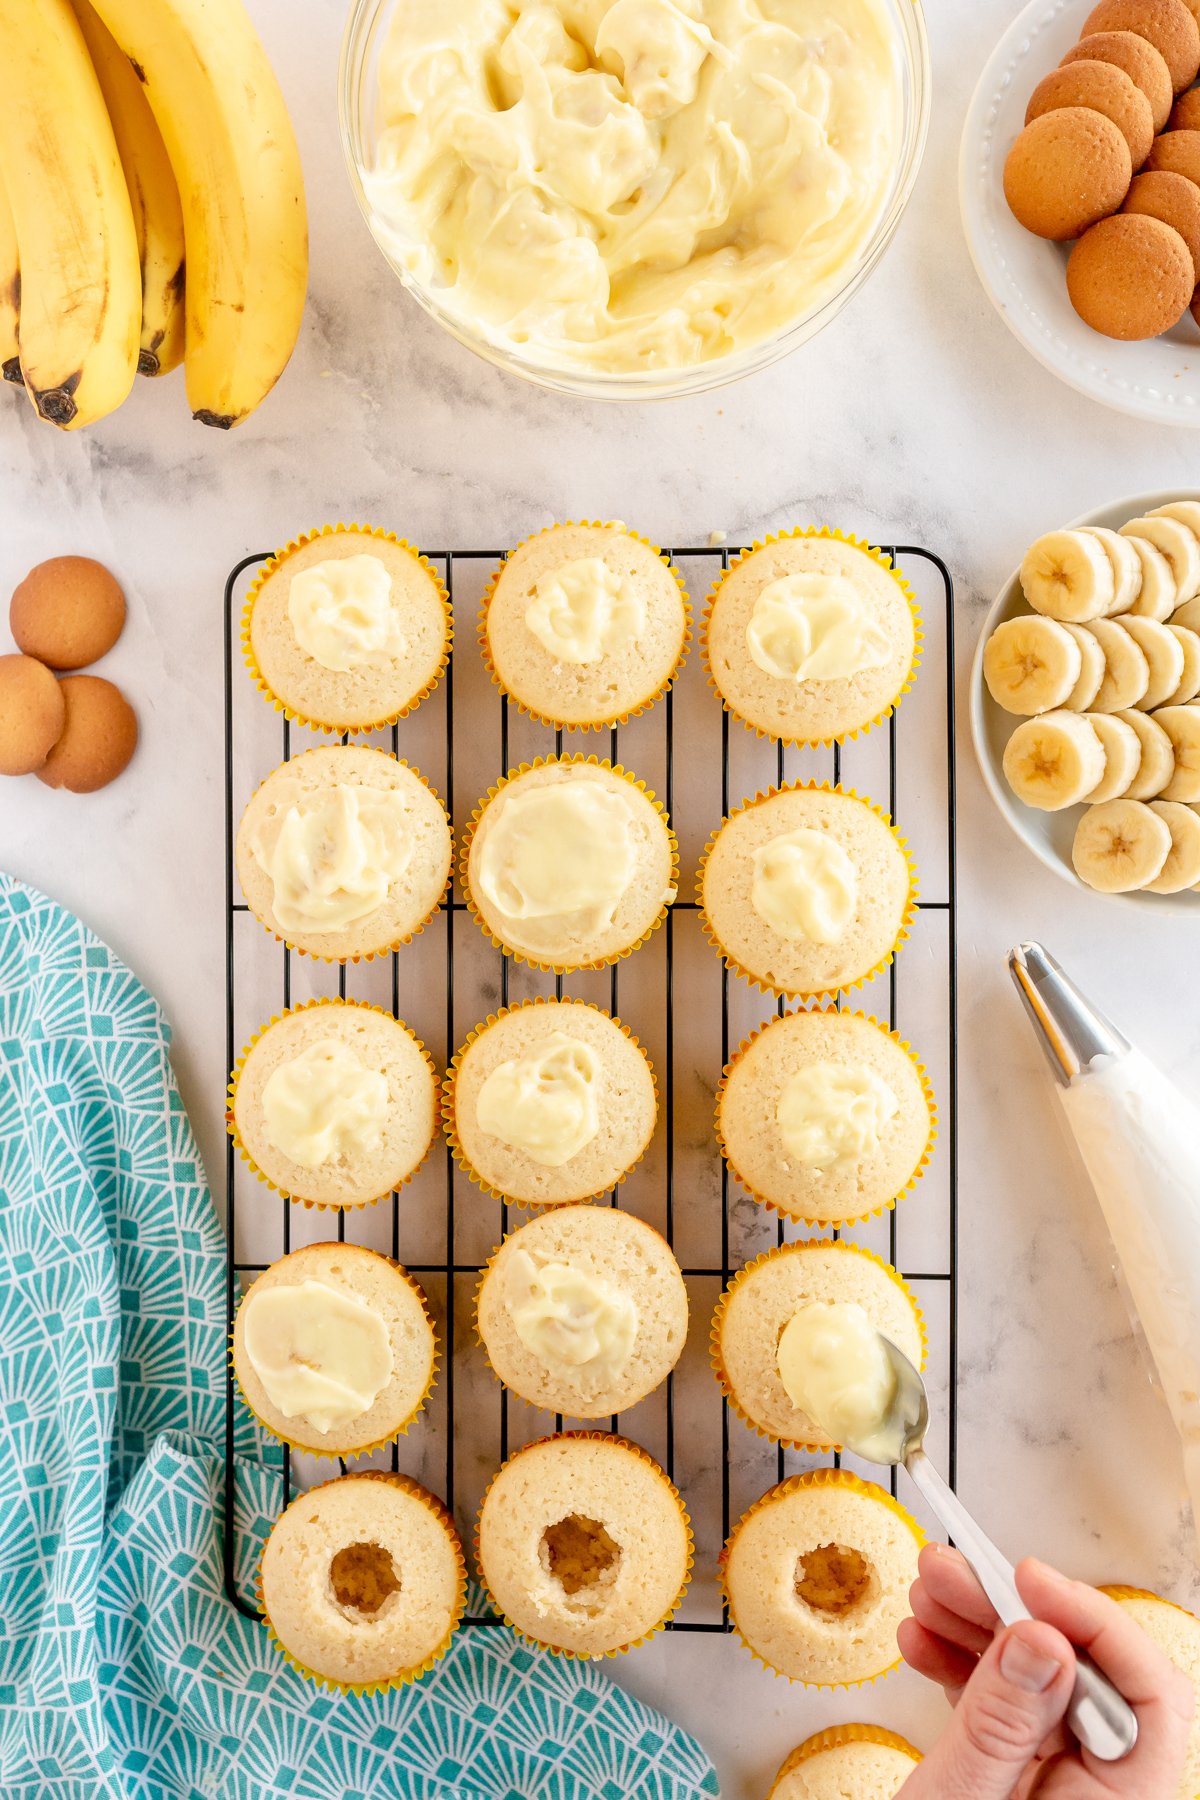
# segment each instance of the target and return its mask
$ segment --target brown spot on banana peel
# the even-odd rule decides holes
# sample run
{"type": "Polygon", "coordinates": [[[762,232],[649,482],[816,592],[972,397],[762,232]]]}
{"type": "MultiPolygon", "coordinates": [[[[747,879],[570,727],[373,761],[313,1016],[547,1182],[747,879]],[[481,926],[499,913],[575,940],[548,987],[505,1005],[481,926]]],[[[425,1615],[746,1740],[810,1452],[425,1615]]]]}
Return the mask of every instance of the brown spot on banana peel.
{"type": "Polygon", "coordinates": [[[76,415],[78,409],[73,396],[82,376],[82,371],[76,371],[57,386],[46,390],[32,390],[32,396],[39,415],[46,420],[60,426],[68,426],[76,415]]]}
{"type": "Polygon", "coordinates": [[[153,346],[150,350],[144,347],[140,349],[138,358],[137,371],[140,375],[152,377],[157,376],[160,371],[159,359],[154,351],[162,339],[163,333],[159,332],[155,337],[153,346]]]}
{"type": "Polygon", "coordinates": [[[192,417],[198,422],[219,429],[228,430],[238,423],[241,415],[220,414],[208,409],[202,409],[194,412],[192,417]]]}
{"type": "Polygon", "coordinates": [[[148,86],[148,80],[144,68],[139,62],[132,58],[130,58],[131,67],[140,83],[144,86],[148,86]]]}
{"type": "Polygon", "coordinates": [[[14,356],[5,360],[0,368],[4,380],[18,386],[24,386],[24,379],[20,364],[19,356],[14,356]]]}

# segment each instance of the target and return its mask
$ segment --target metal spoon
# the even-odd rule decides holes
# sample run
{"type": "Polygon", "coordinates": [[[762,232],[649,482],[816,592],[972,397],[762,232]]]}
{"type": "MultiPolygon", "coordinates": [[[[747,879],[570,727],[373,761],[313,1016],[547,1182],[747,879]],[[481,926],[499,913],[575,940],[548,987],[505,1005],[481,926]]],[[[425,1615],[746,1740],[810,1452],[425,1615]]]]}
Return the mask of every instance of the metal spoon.
{"type": "MultiPolygon", "coordinates": [[[[902,1465],[968,1562],[1004,1625],[1032,1618],[1019,1595],[1012,1566],[987,1537],[931,1463],[922,1446],[930,1420],[928,1398],[921,1374],[898,1348],[878,1334],[896,1375],[895,1393],[886,1419],[870,1436],[844,1446],[865,1460],[886,1465],[902,1465]]],[[[1066,1718],[1078,1741],[1097,1758],[1107,1762],[1119,1760],[1135,1746],[1138,1729],[1136,1714],[1114,1686],[1090,1659],[1077,1651],[1075,1687],[1066,1718]]]]}

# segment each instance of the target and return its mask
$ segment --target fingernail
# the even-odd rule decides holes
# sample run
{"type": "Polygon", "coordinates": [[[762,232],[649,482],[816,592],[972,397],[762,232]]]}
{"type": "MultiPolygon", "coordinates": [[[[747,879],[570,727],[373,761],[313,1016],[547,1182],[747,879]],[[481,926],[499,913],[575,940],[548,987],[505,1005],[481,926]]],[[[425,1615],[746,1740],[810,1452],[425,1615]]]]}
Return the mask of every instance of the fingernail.
{"type": "Polygon", "coordinates": [[[1001,1652],[1000,1663],[1001,1672],[1007,1681],[1026,1692],[1042,1693],[1053,1683],[1062,1666],[1058,1661],[1035,1650],[1020,1637],[1012,1636],[1006,1640],[1001,1652]]]}

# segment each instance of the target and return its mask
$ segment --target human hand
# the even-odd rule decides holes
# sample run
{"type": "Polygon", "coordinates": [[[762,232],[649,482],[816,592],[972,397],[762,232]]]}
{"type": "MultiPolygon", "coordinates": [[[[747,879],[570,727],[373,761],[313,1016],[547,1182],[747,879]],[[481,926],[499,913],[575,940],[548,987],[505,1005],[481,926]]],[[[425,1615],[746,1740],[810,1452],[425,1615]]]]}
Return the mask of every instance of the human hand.
{"type": "Polygon", "coordinates": [[[933,1542],[920,1553],[919,1576],[911,1591],[913,1615],[899,1626],[899,1646],[906,1663],[944,1688],[956,1714],[936,1745],[904,1785],[897,1800],[1141,1800],[1173,1800],[1182,1771],[1195,1698],[1191,1684],[1114,1600],[1030,1558],[1016,1568],[1017,1586],[1034,1619],[1004,1629],[961,1554],[933,1542]],[[1121,1761],[1105,1764],[1081,1749],[1063,1721],[1074,1685],[1076,1647],[1087,1652],[1131,1704],[1139,1721],[1134,1750],[1121,1761]]]}

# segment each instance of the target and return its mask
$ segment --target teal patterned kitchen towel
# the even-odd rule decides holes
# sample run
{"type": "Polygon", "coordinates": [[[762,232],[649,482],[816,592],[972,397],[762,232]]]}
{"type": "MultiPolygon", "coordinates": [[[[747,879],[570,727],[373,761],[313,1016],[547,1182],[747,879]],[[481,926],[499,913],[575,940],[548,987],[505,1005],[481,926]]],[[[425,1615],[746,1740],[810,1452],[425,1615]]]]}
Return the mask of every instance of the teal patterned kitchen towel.
{"type": "MultiPolygon", "coordinates": [[[[464,1630],[424,1681],[380,1696],[338,1696],[308,1683],[279,1658],[262,1627],[240,1616],[224,1595],[220,1544],[225,1333],[223,1239],[167,1056],[169,1033],[156,1003],[104,945],[51,900],[0,875],[0,1793],[4,1800],[260,1800],[688,1800],[719,1791],[710,1760],[688,1735],[620,1690],[597,1667],[535,1653],[501,1626],[464,1630]]],[[[241,1541],[249,1564],[281,1502],[280,1479],[246,1424],[242,1441],[241,1541]]]]}

